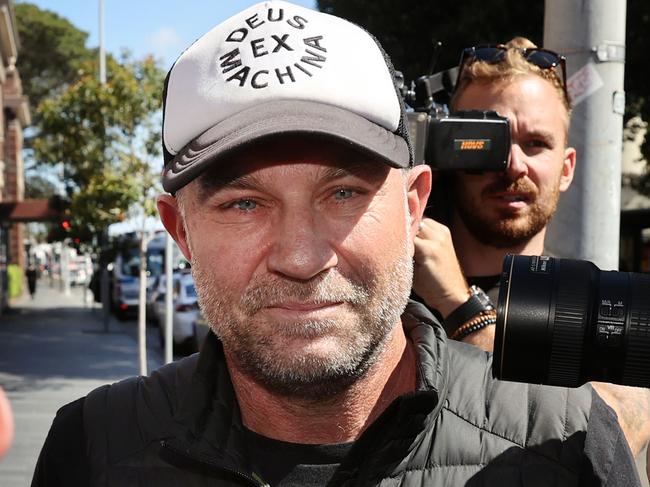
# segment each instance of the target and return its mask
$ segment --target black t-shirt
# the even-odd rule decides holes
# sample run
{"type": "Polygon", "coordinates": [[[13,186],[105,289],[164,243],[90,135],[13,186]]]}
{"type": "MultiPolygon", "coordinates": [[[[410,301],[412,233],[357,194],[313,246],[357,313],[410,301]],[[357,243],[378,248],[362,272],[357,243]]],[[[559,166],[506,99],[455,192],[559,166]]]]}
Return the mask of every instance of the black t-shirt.
{"type": "MultiPolygon", "coordinates": [[[[300,445],[280,442],[249,433],[251,453],[260,472],[271,486],[286,486],[325,485],[349,450],[352,444],[330,445],[300,445]]],[[[592,404],[585,442],[583,469],[579,486],[632,487],[640,485],[637,469],[624,436],[617,422],[615,413],[604,402],[596,392],[592,391],[592,404]]],[[[40,455],[31,487],[87,487],[90,483],[89,467],[85,447],[85,435],[83,425],[83,398],[65,406],[57,413],[40,455]]]]}
{"type": "Polygon", "coordinates": [[[327,485],[339,466],[352,447],[353,443],[347,443],[328,445],[308,445],[285,442],[267,438],[245,428],[248,451],[262,479],[274,487],[315,487],[327,485]]]}

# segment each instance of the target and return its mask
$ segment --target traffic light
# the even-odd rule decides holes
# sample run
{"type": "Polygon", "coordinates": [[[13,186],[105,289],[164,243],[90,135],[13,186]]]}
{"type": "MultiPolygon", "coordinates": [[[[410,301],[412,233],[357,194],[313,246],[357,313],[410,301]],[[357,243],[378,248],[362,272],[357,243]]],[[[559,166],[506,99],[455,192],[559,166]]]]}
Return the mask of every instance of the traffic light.
{"type": "Polygon", "coordinates": [[[65,231],[65,232],[69,232],[71,229],[71,224],[70,220],[66,218],[67,219],[63,219],[60,223],[61,229],[65,231]]]}

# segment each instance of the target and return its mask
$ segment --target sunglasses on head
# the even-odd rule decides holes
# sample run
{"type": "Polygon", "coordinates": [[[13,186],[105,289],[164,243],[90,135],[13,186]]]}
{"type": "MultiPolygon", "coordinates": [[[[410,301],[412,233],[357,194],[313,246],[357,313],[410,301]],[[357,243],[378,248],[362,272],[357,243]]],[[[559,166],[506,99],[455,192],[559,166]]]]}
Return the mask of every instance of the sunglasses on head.
{"type": "Polygon", "coordinates": [[[477,61],[483,61],[489,63],[497,63],[502,61],[509,49],[513,49],[519,52],[526,61],[544,70],[554,70],[559,64],[562,76],[559,80],[564,92],[565,98],[570,107],[570,101],[567,90],[566,83],[566,58],[562,55],[550,50],[541,48],[527,48],[509,47],[502,44],[495,45],[482,45],[465,48],[462,53],[459,68],[456,86],[458,86],[464,68],[470,64],[477,61]]]}

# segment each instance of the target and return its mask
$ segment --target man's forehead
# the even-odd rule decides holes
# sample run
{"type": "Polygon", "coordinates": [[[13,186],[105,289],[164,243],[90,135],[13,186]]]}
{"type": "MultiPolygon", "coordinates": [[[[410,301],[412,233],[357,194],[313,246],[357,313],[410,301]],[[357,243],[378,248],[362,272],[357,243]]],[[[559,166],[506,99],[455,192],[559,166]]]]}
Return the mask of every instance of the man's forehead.
{"type": "Polygon", "coordinates": [[[559,95],[549,80],[536,75],[523,75],[489,82],[478,81],[470,83],[457,100],[457,109],[495,110],[502,116],[508,117],[515,130],[553,132],[558,128],[564,132],[568,129],[569,116],[559,95]],[[555,125],[561,121],[561,128],[555,125]]]}
{"type": "MultiPolygon", "coordinates": [[[[487,105],[491,103],[496,99],[503,99],[503,94],[511,94],[515,90],[519,96],[516,101],[524,103],[537,92],[542,91],[547,100],[557,101],[560,106],[564,109],[562,97],[557,91],[550,80],[534,74],[522,74],[504,78],[489,80],[477,80],[469,82],[458,98],[457,103],[463,104],[468,97],[472,99],[473,104],[480,102],[487,105]]],[[[515,100],[511,95],[509,98],[511,102],[515,100]]]]}
{"type": "Polygon", "coordinates": [[[213,165],[196,180],[200,192],[203,196],[224,187],[244,186],[265,177],[278,177],[299,166],[307,169],[312,176],[323,180],[334,179],[351,175],[364,179],[372,180],[385,178],[390,169],[387,165],[373,157],[348,146],[327,140],[321,140],[308,137],[283,137],[259,143],[233,154],[213,165]]]}

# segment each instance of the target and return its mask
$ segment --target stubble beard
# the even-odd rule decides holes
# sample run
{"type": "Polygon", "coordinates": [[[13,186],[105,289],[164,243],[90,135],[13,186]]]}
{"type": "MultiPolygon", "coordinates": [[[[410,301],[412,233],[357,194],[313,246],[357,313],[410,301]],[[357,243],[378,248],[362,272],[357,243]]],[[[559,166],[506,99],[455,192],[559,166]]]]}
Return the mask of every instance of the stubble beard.
{"type": "Polygon", "coordinates": [[[234,291],[220,281],[217,269],[212,269],[193,259],[192,269],[202,312],[240,372],[272,392],[284,396],[317,401],[339,394],[364,375],[381,355],[406,306],[412,285],[413,265],[407,249],[408,234],[402,249],[393,254],[392,262],[383,262],[381,268],[362,268],[363,275],[352,278],[341,274],[337,268],[330,269],[307,282],[300,282],[279,276],[267,275],[250,283],[241,297],[235,297],[234,291]],[[270,305],[288,301],[319,303],[342,302],[345,312],[335,319],[325,319],[285,323],[269,323],[257,313],[270,305]],[[336,340],[336,349],[326,355],[311,353],[308,347],[301,350],[288,350],[282,346],[282,338],[299,338],[303,340],[324,335],[336,340]],[[278,334],[266,332],[271,328],[278,329],[278,334]]]}
{"type": "Polygon", "coordinates": [[[485,210],[482,204],[482,198],[467,199],[467,192],[462,189],[462,185],[457,182],[454,193],[455,207],[461,220],[473,237],[483,245],[499,248],[508,248],[517,247],[525,244],[538,234],[546,227],[556,210],[559,197],[559,181],[545,193],[540,193],[538,189],[532,182],[524,180],[510,181],[505,177],[488,186],[481,192],[485,198],[490,194],[508,190],[533,193],[534,197],[533,203],[528,206],[526,213],[522,215],[514,214],[507,210],[499,213],[496,217],[485,210]]]}

